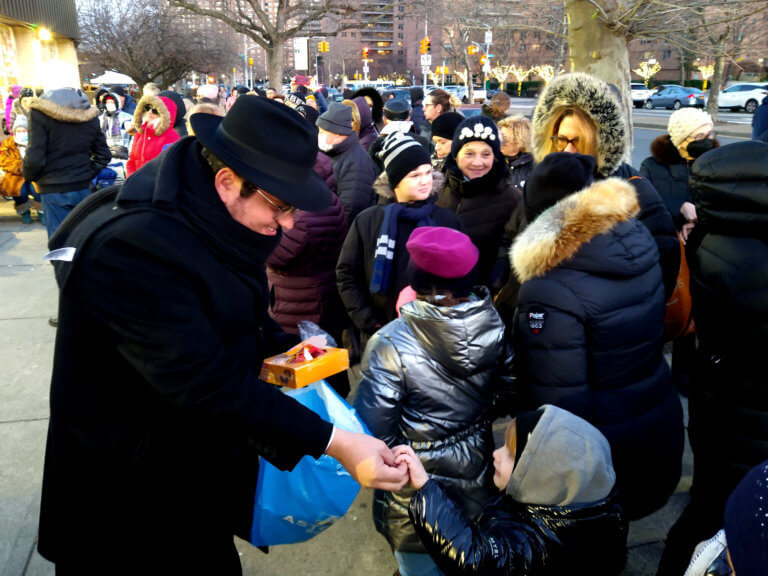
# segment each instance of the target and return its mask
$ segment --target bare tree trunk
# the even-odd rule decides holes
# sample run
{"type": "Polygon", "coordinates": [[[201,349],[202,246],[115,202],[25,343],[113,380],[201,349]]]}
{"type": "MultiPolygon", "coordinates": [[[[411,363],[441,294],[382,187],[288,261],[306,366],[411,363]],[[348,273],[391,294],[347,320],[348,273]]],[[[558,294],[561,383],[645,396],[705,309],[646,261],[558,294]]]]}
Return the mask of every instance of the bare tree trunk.
{"type": "Polygon", "coordinates": [[[685,51],[680,47],[678,50],[680,65],[680,85],[683,86],[685,85],[686,76],[685,69],[685,51]]]}
{"type": "Polygon", "coordinates": [[[725,59],[723,55],[718,55],[715,60],[714,73],[711,79],[711,87],[709,92],[709,96],[707,104],[707,111],[710,115],[716,124],[718,121],[718,110],[719,94],[723,79],[724,65],[724,61],[725,59]]]}
{"type": "Polygon", "coordinates": [[[275,42],[269,45],[269,48],[267,52],[268,58],[269,68],[268,72],[269,76],[269,86],[279,91],[280,88],[283,82],[283,67],[284,61],[282,43],[275,42]]]}
{"type": "MultiPolygon", "coordinates": [[[[627,154],[631,153],[632,143],[632,134],[630,85],[631,81],[627,38],[610,31],[598,18],[594,17],[595,5],[587,0],[566,0],[566,8],[568,16],[568,40],[571,57],[571,70],[591,74],[615,86],[621,94],[621,107],[625,120],[628,146],[627,154]]],[[[604,0],[602,4],[604,12],[610,19],[619,7],[617,0],[604,0]]]]}

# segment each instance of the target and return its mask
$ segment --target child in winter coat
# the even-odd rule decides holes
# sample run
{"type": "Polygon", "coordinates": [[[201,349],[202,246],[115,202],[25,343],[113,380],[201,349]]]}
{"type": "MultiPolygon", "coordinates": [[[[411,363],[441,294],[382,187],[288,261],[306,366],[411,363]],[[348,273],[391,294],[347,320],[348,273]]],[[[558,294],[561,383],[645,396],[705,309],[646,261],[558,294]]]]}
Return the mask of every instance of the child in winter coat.
{"type": "Polygon", "coordinates": [[[401,446],[394,449],[396,464],[404,462],[408,465],[411,484],[417,491],[410,500],[409,511],[414,528],[431,556],[445,575],[482,574],[488,576],[536,576],[566,574],[614,575],[621,571],[626,561],[627,524],[619,503],[609,445],[605,437],[589,423],[565,410],[548,404],[534,411],[521,413],[508,424],[504,445],[493,453],[494,485],[502,494],[487,504],[480,516],[473,520],[461,511],[460,506],[448,493],[438,475],[429,476],[411,447],[401,446]]]}
{"type": "Polygon", "coordinates": [[[28,224],[32,223],[31,208],[36,210],[41,221],[44,222],[42,208],[37,190],[34,184],[30,182],[26,182],[22,174],[23,159],[28,141],[28,124],[26,116],[18,115],[13,128],[13,135],[5,139],[0,145],[0,168],[5,173],[0,182],[0,192],[7,197],[13,197],[16,211],[21,217],[23,223],[28,224]]]}
{"type": "MultiPolygon", "coordinates": [[[[402,444],[410,445],[430,472],[439,475],[447,491],[460,500],[467,515],[477,513],[492,493],[490,460],[493,447],[490,411],[498,394],[512,388],[510,373],[511,357],[505,348],[504,327],[485,286],[475,286],[479,252],[467,235],[449,228],[421,227],[412,233],[406,246],[410,256],[408,277],[419,298],[402,306],[401,316],[378,331],[369,342],[362,361],[362,378],[355,401],[355,407],[373,435],[383,440],[391,447],[402,444]]],[[[408,518],[408,503],[414,491],[407,489],[395,493],[377,490],[374,497],[373,512],[376,529],[385,536],[393,550],[403,576],[432,576],[439,573],[423,547],[408,518]]]]}
{"type": "Polygon", "coordinates": [[[133,117],[135,126],[140,126],[134,139],[126,167],[126,172],[128,176],[156,157],[167,147],[180,139],[178,133],[172,129],[177,113],[183,114],[183,111],[178,111],[175,103],[169,97],[146,95],[140,100],[133,117]]]}

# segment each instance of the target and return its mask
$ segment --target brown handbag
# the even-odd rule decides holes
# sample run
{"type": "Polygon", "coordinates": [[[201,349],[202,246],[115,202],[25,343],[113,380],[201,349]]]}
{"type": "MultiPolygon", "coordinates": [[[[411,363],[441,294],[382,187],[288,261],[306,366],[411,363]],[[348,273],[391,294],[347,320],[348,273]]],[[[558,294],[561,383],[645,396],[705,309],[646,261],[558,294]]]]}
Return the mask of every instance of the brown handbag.
{"type": "Polygon", "coordinates": [[[681,253],[680,266],[674,291],[666,303],[664,338],[665,342],[684,336],[695,333],[695,327],[692,315],[692,301],[690,289],[690,273],[685,254],[685,249],[682,237],[678,232],[678,239],[681,253]]]}

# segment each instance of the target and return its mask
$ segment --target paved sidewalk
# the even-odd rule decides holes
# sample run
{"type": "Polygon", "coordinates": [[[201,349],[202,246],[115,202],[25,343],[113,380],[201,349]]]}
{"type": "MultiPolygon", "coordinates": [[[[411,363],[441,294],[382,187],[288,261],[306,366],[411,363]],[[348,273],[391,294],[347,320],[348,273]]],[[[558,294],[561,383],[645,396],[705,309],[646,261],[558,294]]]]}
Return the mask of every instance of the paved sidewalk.
{"type": "MultiPolygon", "coordinates": [[[[53,565],[40,557],[35,549],[48,410],[48,396],[55,332],[46,321],[56,312],[57,290],[51,267],[41,262],[41,256],[47,251],[45,230],[38,221],[24,226],[13,210],[13,203],[0,200],[0,290],[5,296],[0,304],[0,363],[4,370],[0,384],[0,576],[53,576],[53,565]]],[[[390,576],[397,566],[384,539],[375,532],[371,518],[372,490],[363,490],[345,517],[313,540],[297,545],[276,547],[267,555],[243,542],[238,542],[245,574],[265,576],[296,576],[302,574],[317,576],[390,576]]],[[[691,471],[691,455],[687,450],[679,491],[661,511],[631,526],[629,562],[623,576],[649,576],[654,575],[667,530],[685,506],[691,471]]],[[[503,435],[503,423],[497,423],[497,436],[503,435]]],[[[95,531],[105,527],[94,526],[95,531]]]]}

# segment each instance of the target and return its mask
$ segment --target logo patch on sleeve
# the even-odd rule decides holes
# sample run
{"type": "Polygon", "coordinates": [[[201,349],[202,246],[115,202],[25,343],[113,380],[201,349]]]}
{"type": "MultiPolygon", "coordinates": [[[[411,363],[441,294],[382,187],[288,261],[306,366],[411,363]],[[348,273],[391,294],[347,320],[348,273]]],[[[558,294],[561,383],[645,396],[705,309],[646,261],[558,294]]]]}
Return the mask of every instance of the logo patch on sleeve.
{"type": "Polygon", "coordinates": [[[534,334],[540,334],[543,330],[545,325],[546,317],[546,312],[542,309],[538,308],[530,309],[527,315],[529,327],[534,334]]]}

